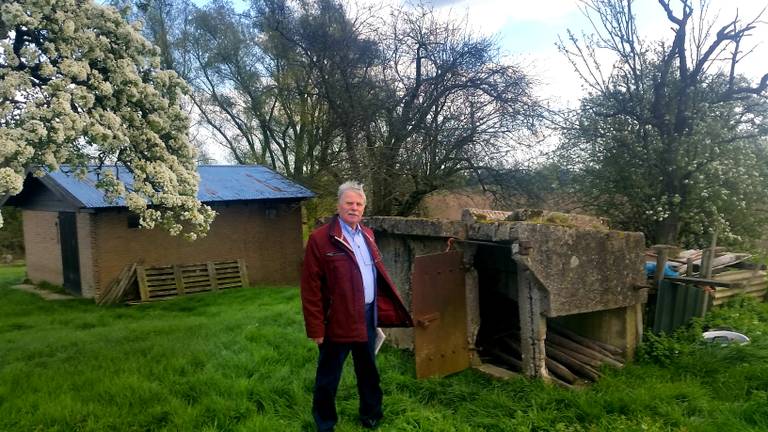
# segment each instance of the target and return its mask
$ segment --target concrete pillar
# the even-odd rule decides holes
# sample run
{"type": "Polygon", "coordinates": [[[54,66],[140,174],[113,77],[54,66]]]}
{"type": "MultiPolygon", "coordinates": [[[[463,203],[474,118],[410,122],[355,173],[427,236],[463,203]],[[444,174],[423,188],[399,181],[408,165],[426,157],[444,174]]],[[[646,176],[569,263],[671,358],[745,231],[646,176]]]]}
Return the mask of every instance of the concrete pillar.
{"type": "Polygon", "coordinates": [[[523,367],[523,372],[526,376],[549,380],[545,359],[546,318],[542,313],[540,289],[537,282],[526,265],[524,259],[516,259],[518,266],[518,294],[522,359],[523,367]]]}
{"type": "Polygon", "coordinates": [[[626,316],[625,343],[624,347],[625,351],[625,357],[626,361],[631,361],[634,359],[636,348],[642,341],[643,334],[642,309],[643,303],[639,303],[625,308],[624,307],[626,316]]]}
{"type": "Polygon", "coordinates": [[[467,332],[470,361],[473,366],[479,366],[482,362],[477,354],[477,348],[475,344],[481,323],[479,295],[479,283],[478,274],[474,266],[474,258],[477,250],[477,246],[469,244],[463,245],[463,262],[465,270],[465,293],[467,317],[467,332]]]}

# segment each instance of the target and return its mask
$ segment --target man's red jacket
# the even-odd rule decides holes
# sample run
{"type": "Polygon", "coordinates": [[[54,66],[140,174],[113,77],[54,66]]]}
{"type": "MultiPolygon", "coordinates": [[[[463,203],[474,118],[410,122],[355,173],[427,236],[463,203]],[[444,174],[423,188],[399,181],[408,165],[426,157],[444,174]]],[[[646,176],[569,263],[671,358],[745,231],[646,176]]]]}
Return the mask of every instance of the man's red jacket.
{"type": "MultiPolygon", "coordinates": [[[[301,280],[301,291],[303,310],[307,335],[311,338],[325,338],[332,341],[342,343],[367,341],[364,295],[362,276],[351,248],[344,238],[338,216],[335,216],[330,222],[317,229],[310,235],[306,248],[301,280]]],[[[378,327],[413,327],[413,322],[383,264],[380,252],[375,243],[373,233],[369,228],[360,225],[362,231],[376,268],[376,296],[378,327]]]]}

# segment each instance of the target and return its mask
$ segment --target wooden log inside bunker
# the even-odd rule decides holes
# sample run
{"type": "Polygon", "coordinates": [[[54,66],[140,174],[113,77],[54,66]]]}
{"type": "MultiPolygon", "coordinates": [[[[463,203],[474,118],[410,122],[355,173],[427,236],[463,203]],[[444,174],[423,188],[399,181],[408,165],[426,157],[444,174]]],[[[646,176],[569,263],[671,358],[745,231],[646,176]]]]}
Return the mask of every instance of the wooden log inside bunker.
{"type": "MultiPolygon", "coordinates": [[[[601,347],[597,341],[584,337],[564,328],[560,327],[549,326],[546,343],[554,345],[567,353],[573,352],[575,357],[582,356],[586,358],[581,362],[599,369],[604,363],[612,367],[621,368],[624,366],[624,359],[619,356],[615,356],[605,349],[601,347]],[[562,336],[564,333],[579,341],[562,336]],[[580,342],[584,342],[585,346],[580,345],[580,342]]],[[[508,351],[521,358],[522,354],[520,338],[519,332],[515,330],[510,330],[496,336],[495,343],[504,351],[508,351]]],[[[612,350],[621,352],[619,348],[608,345],[612,350]]]]}
{"type": "Polygon", "coordinates": [[[578,338],[586,339],[606,353],[612,356],[616,361],[624,361],[624,351],[619,347],[593,339],[588,339],[558,325],[550,325],[550,327],[555,329],[555,331],[577,342],[582,343],[578,338]],[[576,338],[572,337],[574,334],[576,338]]]}
{"type": "MultiPolygon", "coordinates": [[[[624,366],[620,362],[610,357],[610,353],[604,352],[592,352],[588,349],[577,345],[573,342],[567,346],[561,346],[557,343],[553,343],[550,332],[546,341],[546,352],[545,363],[549,374],[567,383],[574,384],[582,378],[594,381],[601,375],[597,370],[604,364],[620,367],[624,366]],[[579,347],[579,352],[573,352],[569,347],[579,347]],[[569,360],[562,360],[563,356],[569,357],[569,360]],[[590,356],[578,353],[589,352],[590,356]]],[[[493,347],[488,353],[501,353],[516,360],[521,358],[522,354],[520,336],[519,332],[515,330],[510,330],[499,334],[491,339],[493,347]]],[[[564,339],[555,337],[559,343],[564,339]]]]}
{"type": "Polygon", "coordinates": [[[546,349],[548,350],[551,348],[557,349],[557,350],[582,363],[594,368],[597,370],[602,366],[602,362],[591,357],[585,355],[579,352],[574,351],[564,346],[556,344],[550,341],[546,341],[546,349]]]}
{"type": "Polygon", "coordinates": [[[613,367],[620,368],[624,365],[608,354],[606,355],[590,347],[581,344],[559,335],[556,333],[550,332],[547,338],[547,341],[594,360],[599,364],[607,364],[613,367]]]}
{"type": "Polygon", "coordinates": [[[607,357],[609,357],[623,364],[624,360],[621,349],[581,335],[574,332],[566,328],[550,323],[548,327],[548,330],[573,341],[597,352],[607,357]],[[611,347],[608,349],[604,346],[611,347]]]}
{"type": "Polygon", "coordinates": [[[582,363],[554,347],[552,346],[547,348],[547,355],[568,368],[571,371],[582,377],[583,377],[592,381],[597,381],[601,375],[597,370],[587,365],[582,363]]]}
{"type": "MultiPolygon", "coordinates": [[[[571,372],[568,368],[548,356],[545,359],[546,366],[549,372],[556,375],[560,379],[571,384],[578,382],[578,377],[571,372]]],[[[519,333],[518,333],[516,338],[512,335],[501,336],[498,340],[499,348],[519,358],[521,357],[522,353],[520,346],[519,333]]]]}
{"type": "MultiPolygon", "coordinates": [[[[597,371],[602,363],[593,362],[593,367],[580,361],[579,359],[589,362],[595,361],[575,354],[574,354],[566,348],[549,346],[547,347],[547,355],[545,359],[546,368],[550,375],[550,378],[555,378],[556,384],[576,384],[584,379],[591,381],[595,381],[601,374],[597,371]],[[572,356],[569,360],[556,360],[564,357],[572,356]]],[[[519,340],[511,335],[507,334],[506,336],[496,338],[494,348],[487,350],[488,353],[503,363],[516,368],[521,364],[521,350],[519,340]]]]}
{"type": "Polygon", "coordinates": [[[573,373],[565,366],[548,355],[545,360],[547,368],[551,376],[554,376],[570,384],[573,384],[579,381],[578,377],[573,373]]]}
{"type": "Polygon", "coordinates": [[[506,365],[511,367],[518,371],[522,371],[522,360],[517,359],[510,355],[505,353],[498,349],[490,349],[489,353],[506,365]]]}
{"type": "Polygon", "coordinates": [[[618,360],[624,360],[624,350],[618,347],[599,341],[592,341],[605,350],[613,354],[614,358],[618,360]]]}

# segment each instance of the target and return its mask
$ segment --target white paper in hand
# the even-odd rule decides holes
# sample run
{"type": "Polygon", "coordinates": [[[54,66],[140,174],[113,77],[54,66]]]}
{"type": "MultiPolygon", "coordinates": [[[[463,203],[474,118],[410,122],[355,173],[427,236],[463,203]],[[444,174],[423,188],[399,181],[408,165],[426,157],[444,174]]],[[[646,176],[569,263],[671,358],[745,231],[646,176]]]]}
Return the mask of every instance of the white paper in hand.
{"type": "Polygon", "coordinates": [[[377,328],[376,331],[375,349],[375,353],[378,354],[379,351],[386,337],[386,336],[383,331],[379,328],[377,328]]]}

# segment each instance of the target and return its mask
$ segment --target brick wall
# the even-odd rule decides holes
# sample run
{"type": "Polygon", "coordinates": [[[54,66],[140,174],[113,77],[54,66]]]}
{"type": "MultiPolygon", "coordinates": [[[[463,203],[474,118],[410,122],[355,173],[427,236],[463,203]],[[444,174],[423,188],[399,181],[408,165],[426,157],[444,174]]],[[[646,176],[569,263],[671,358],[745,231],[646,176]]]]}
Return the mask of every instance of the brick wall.
{"type": "Polygon", "coordinates": [[[218,214],[207,237],[191,243],[179,237],[173,237],[159,229],[149,230],[128,228],[129,212],[113,210],[96,213],[93,219],[94,238],[93,253],[95,258],[93,271],[97,289],[111,282],[127,263],[140,262],[147,266],[177,264],[185,264],[242,258],[246,261],[248,274],[251,284],[298,284],[300,263],[303,255],[301,217],[301,209],[298,203],[288,204],[272,204],[261,202],[236,204],[214,207],[218,214]]]}
{"type": "Polygon", "coordinates": [[[23,232],[26,251],[27,274],[29,279],[36,283],[44,281],[59,285],[63,285],[63,276],[61,251],[58,228],[58,214],[54,212],[23,210],[22,215],[23,232]]]}

